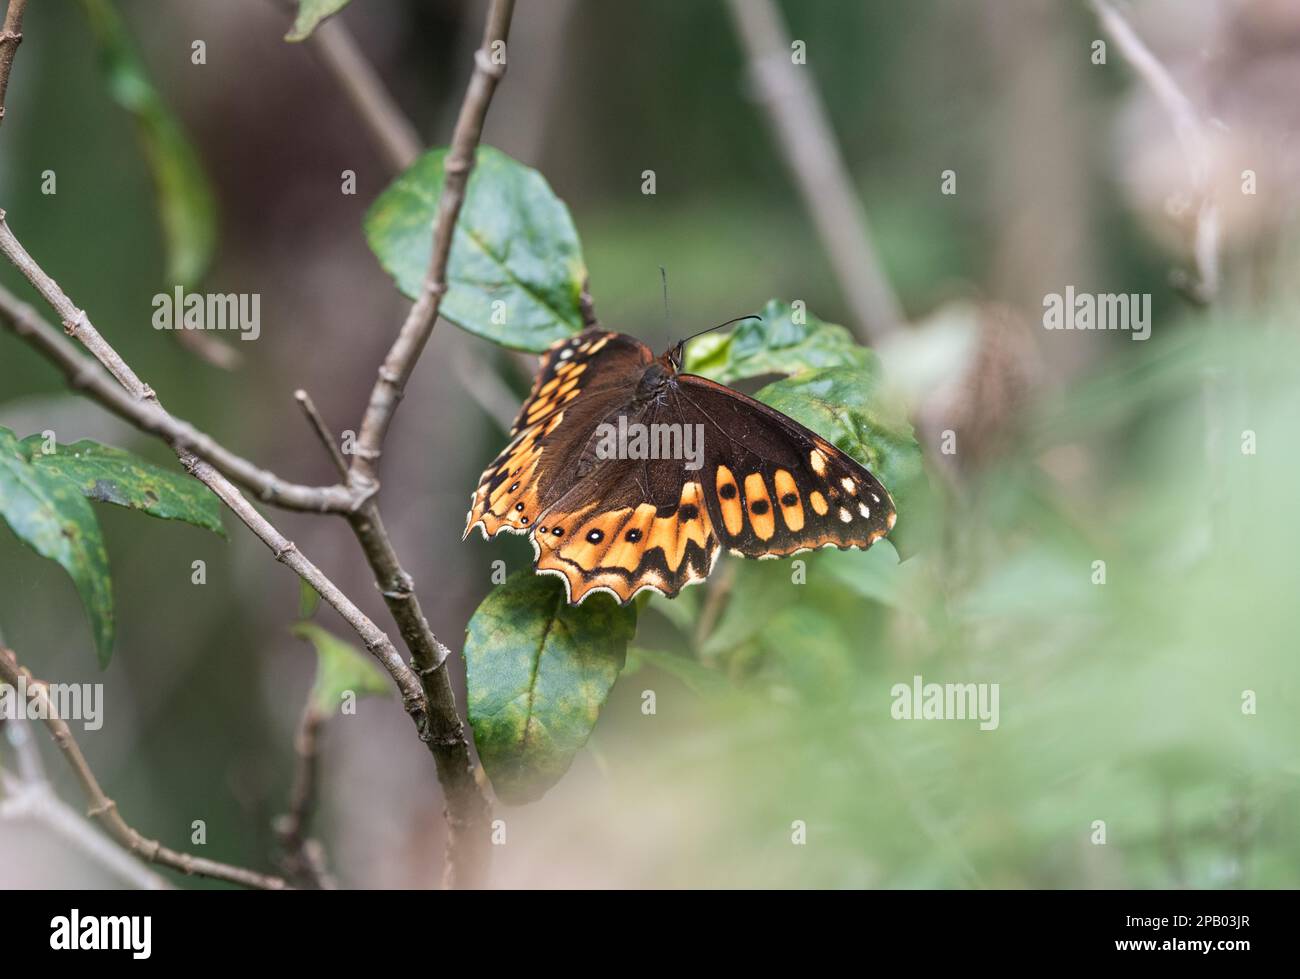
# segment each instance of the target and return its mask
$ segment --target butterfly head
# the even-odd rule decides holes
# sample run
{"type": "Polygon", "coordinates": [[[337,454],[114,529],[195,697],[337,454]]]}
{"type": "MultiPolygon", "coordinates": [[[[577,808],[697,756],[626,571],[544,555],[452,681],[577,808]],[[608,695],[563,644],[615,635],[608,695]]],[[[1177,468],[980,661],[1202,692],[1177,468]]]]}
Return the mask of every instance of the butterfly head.
{"type": "Polygon", "coordinates": [[[683,367],[685,344],[699,336],[744,320],[753,319],[761,320],[763,318],[756,313],[732,319],[685,338],[668,349],[658,362],[671,374],[679,373],[683,367]]]}
{"type": "Polygon", "coordinates": [[[681,371],[684,361],[684,349],[686,340],[681,340],[667,350],[658,361],[670,374],[675,374],[681,371]]]}

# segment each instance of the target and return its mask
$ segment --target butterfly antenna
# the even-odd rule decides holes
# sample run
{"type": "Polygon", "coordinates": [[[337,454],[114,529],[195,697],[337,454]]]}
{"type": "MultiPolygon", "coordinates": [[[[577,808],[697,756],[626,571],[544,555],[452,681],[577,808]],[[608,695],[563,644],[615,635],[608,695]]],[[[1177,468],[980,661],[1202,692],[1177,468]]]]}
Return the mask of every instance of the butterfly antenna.
{"type": "Polygon", "coordinates": [[[757,314],[750,314],[737,317],[706,329],[687,337],[679,342],[683,344],[694,338],[744,320],[755,319],[762,320],[761,316],[757,314]]]}

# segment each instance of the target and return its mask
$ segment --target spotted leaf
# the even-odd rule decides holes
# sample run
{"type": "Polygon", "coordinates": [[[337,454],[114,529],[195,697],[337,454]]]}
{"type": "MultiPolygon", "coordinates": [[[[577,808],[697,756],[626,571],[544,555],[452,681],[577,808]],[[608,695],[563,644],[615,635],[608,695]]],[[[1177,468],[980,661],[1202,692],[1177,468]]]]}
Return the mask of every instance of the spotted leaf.
{"type": "Polygon", "coordinates": [[[469,622],[464,650],[467,674],[468,712],[480,758],[499,798],[506,803],[521,803],[537,799],[563,776],[590,734],[602,706],[625,661],[627,646],[635,631],[635,607],[619,605],[607,595],[597,595],[580,606],[567,605],[563,586],[553,578],[522,571],[512,575],[483,601],[469,622]]]}
{"type": "Polygon", "coordinates": [[[114,632],[112,590],[108,559],[100,529],[93,512],[77,485],[60,473],[31,465],[22,446],[10,430],[0,428],[0,516],[20,540],[42,556],[57,562],[71,577],[89,617],[100,664],[107,667],[111,654],[114,632]]]}
{"type": "Polygon", "coordinates": [[[63,476],[75,484],[88,499],[126,507],[158,518],[183,521],[225,536],[219,499],[203,484],[181,472],[169,470],[146,461],[126,451],[85,440],[66,445],[56,444],[52,452],[44,453],[41,436],[33,435],[23,440],[20,444],[32,466],[46,472],[63,476]]]}

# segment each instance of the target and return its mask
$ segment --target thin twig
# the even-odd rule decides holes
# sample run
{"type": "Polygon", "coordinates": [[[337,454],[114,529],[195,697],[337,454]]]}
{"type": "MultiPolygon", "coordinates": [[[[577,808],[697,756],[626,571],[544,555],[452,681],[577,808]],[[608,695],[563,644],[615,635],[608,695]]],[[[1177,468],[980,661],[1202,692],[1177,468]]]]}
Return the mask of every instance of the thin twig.
{"type": "Polygon", "coordinates": [[[504,433],[509,431],[518,412],[519,399],[491,367],[465,348],[459,348],[453,355],[456,368],[456,375],[461,385],[476,403],[497,425],[504,433]]]}
{"type": "Polygon", "coordinates": [[[1182,90],[1166,67],[1151,51],[1124,17],[1106,0],[1089,0],[1101,23],[1132,68],[1150,88],[1168,116],[1183,152],[1193,190],[1198,197],[1193,248],[1193,258],[1198,278],[1192,289],[1193,298],[1203,304],[1211,303],[1217,295],[1220,281],[1218,211],[1213,192],[1211,141],[1201,116],[1191,100],[1182,90]]]}
{"type": "Polygon", "coordinates": [[[281,878],[169,849],[157,841],[145,837],[127,823],[118,810],[116,803],[104,793],[67,724],[59,717],[43,682],[37,680],[21,665],[11,650],[0,647],[0,679],[16,688],[25,682],[29,697],[37,701],[53,740],[71,767],[89,802],[88,816],[99,824],[118,845],[145,862],[169,867],[188,875],[207,877],[257,889],[280,890],[288,886],[281,878]]]}
{"type": "Polygon", "coordinates": [[[319,763],[320,735],[325,719],[309,697],[301,715],[294,742],[296,765],[288,812],[276,820],[276,834],[284,852],[281,863],[287,877],[316,889],[335,889],[336,885],[324,866],[323,848],[309,837],[309,824],[316,804],[319,763]]]}
{"type": "MultiPolygon", "coordinates": [[[[5,794],[0,799],[0,820],[28,820],[41,824],[94,863],[133,887],[149,890],[171,889],[172,885],[122,849],[97,827],[86,820],[84,813],[79,812],[59,798],[47,782],[30,782],[0,769],[0,784],[5,794]]],[[[9,730],[29,740],[28,722],[14,722],[9,730]]]]}
{"type": "MultiPolygon", "coordinates": [[[[413,124],[397,105],[373,66],[363,54],[355,39],[340,18],[336,16],[320,24],[306,42],[340,86],[349,102],[368,128],[374,144],[395,173],[405,169],[416,159],[422,148],[422,143],[413,124]]],[[[292,3],[281,3],[287,9],[292,10],[296,5],[292,3]]]]}
{"type": "Polygon", "coordinates": [[[13,62],[22,39],[22,23],[28,0],[10,0],[0,33],[0,123],[3,122],[6,110],[5,101],[13,62]]]}
{"type": "MultiPolygon", "coordinates": [[[[250,489],[261,500],[288,509],[321,512],[344,512],[354,508],[362,498],[344,485],[313,487],[290,483],[226,449],[220,443],[164,410],[154,391],[137,376],[112,346],[105,342],[84,311],[77,307],[25,249],[8,224],[4,210],[0,208],[0,251],[22,272],[61,319],[66,333],[79,341],[109,371],[129,397],[125,399],[108,393],[121,394],[111,385],[84,374],[68,373],[66,361],[59,364],[74,386],[82,387],[103,405],[144,430],[164,438],[174,449],[187,451],[205,459],[229,478],[250,489]]],[[[5,308],[11,315],[20,308],[31,310],[5,291],[5,308]]]]}
{"type": "Polygon", "coordinates": [[[792,43],[774,0],[728,0],[728,6],[749,62],[749,67],[758,95],[794,179],[810,213],[840,287],[851,308],[861,338],[876,344],[904,321],[902,309],[878,257],[863,209],[808,67],[792,63],[792,43]]]}
{"type": "Polygon", "coordinates": [[[11,726],[7,726],[3,729],[10,743],[13,747],[21,780],[28,785],[48,784],[48,780],[40,753],[34,739],[29,735],[27,727],[18,721],[11,726]]]}
{"type": "Polygon", "coordinates": [[[309,394],[303,389],[297,389],[294,395],[312,427],[325,448],[340,475],[346,479],[347,473],[347,463],[335,438],[317,409],[309,394]]]}

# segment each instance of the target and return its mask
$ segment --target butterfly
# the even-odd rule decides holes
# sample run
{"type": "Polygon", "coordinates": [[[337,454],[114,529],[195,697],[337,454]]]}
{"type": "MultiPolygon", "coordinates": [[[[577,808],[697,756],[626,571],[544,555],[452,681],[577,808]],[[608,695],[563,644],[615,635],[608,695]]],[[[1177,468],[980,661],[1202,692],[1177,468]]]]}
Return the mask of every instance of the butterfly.
{"type": "Polygon", "coordinates": [[[487,468],[471,498],[464,538],[477,526],[487,540],[505,531],[529,536],[537,572],[558,575],[564,582],[568,603],[577,605],[594,592],[608,592],[624,605],[648,588],[670,598],[709,575],[723,550],[749,558],[777,558],[820,547],[867,548],[893,529],[897,513],[887,490],[866,468],[793,419],[724,385],[682,371],[684,341],[657,358],[647,345],[629,335],[593,328],[553,344],[542,357],[534,384],[510,431],[508,444],[487,468]],[[610,440],[617,431],[634,433],[625,443],[610,440]],[[637,449],[636,433],[650,433],[637,449]]]}

